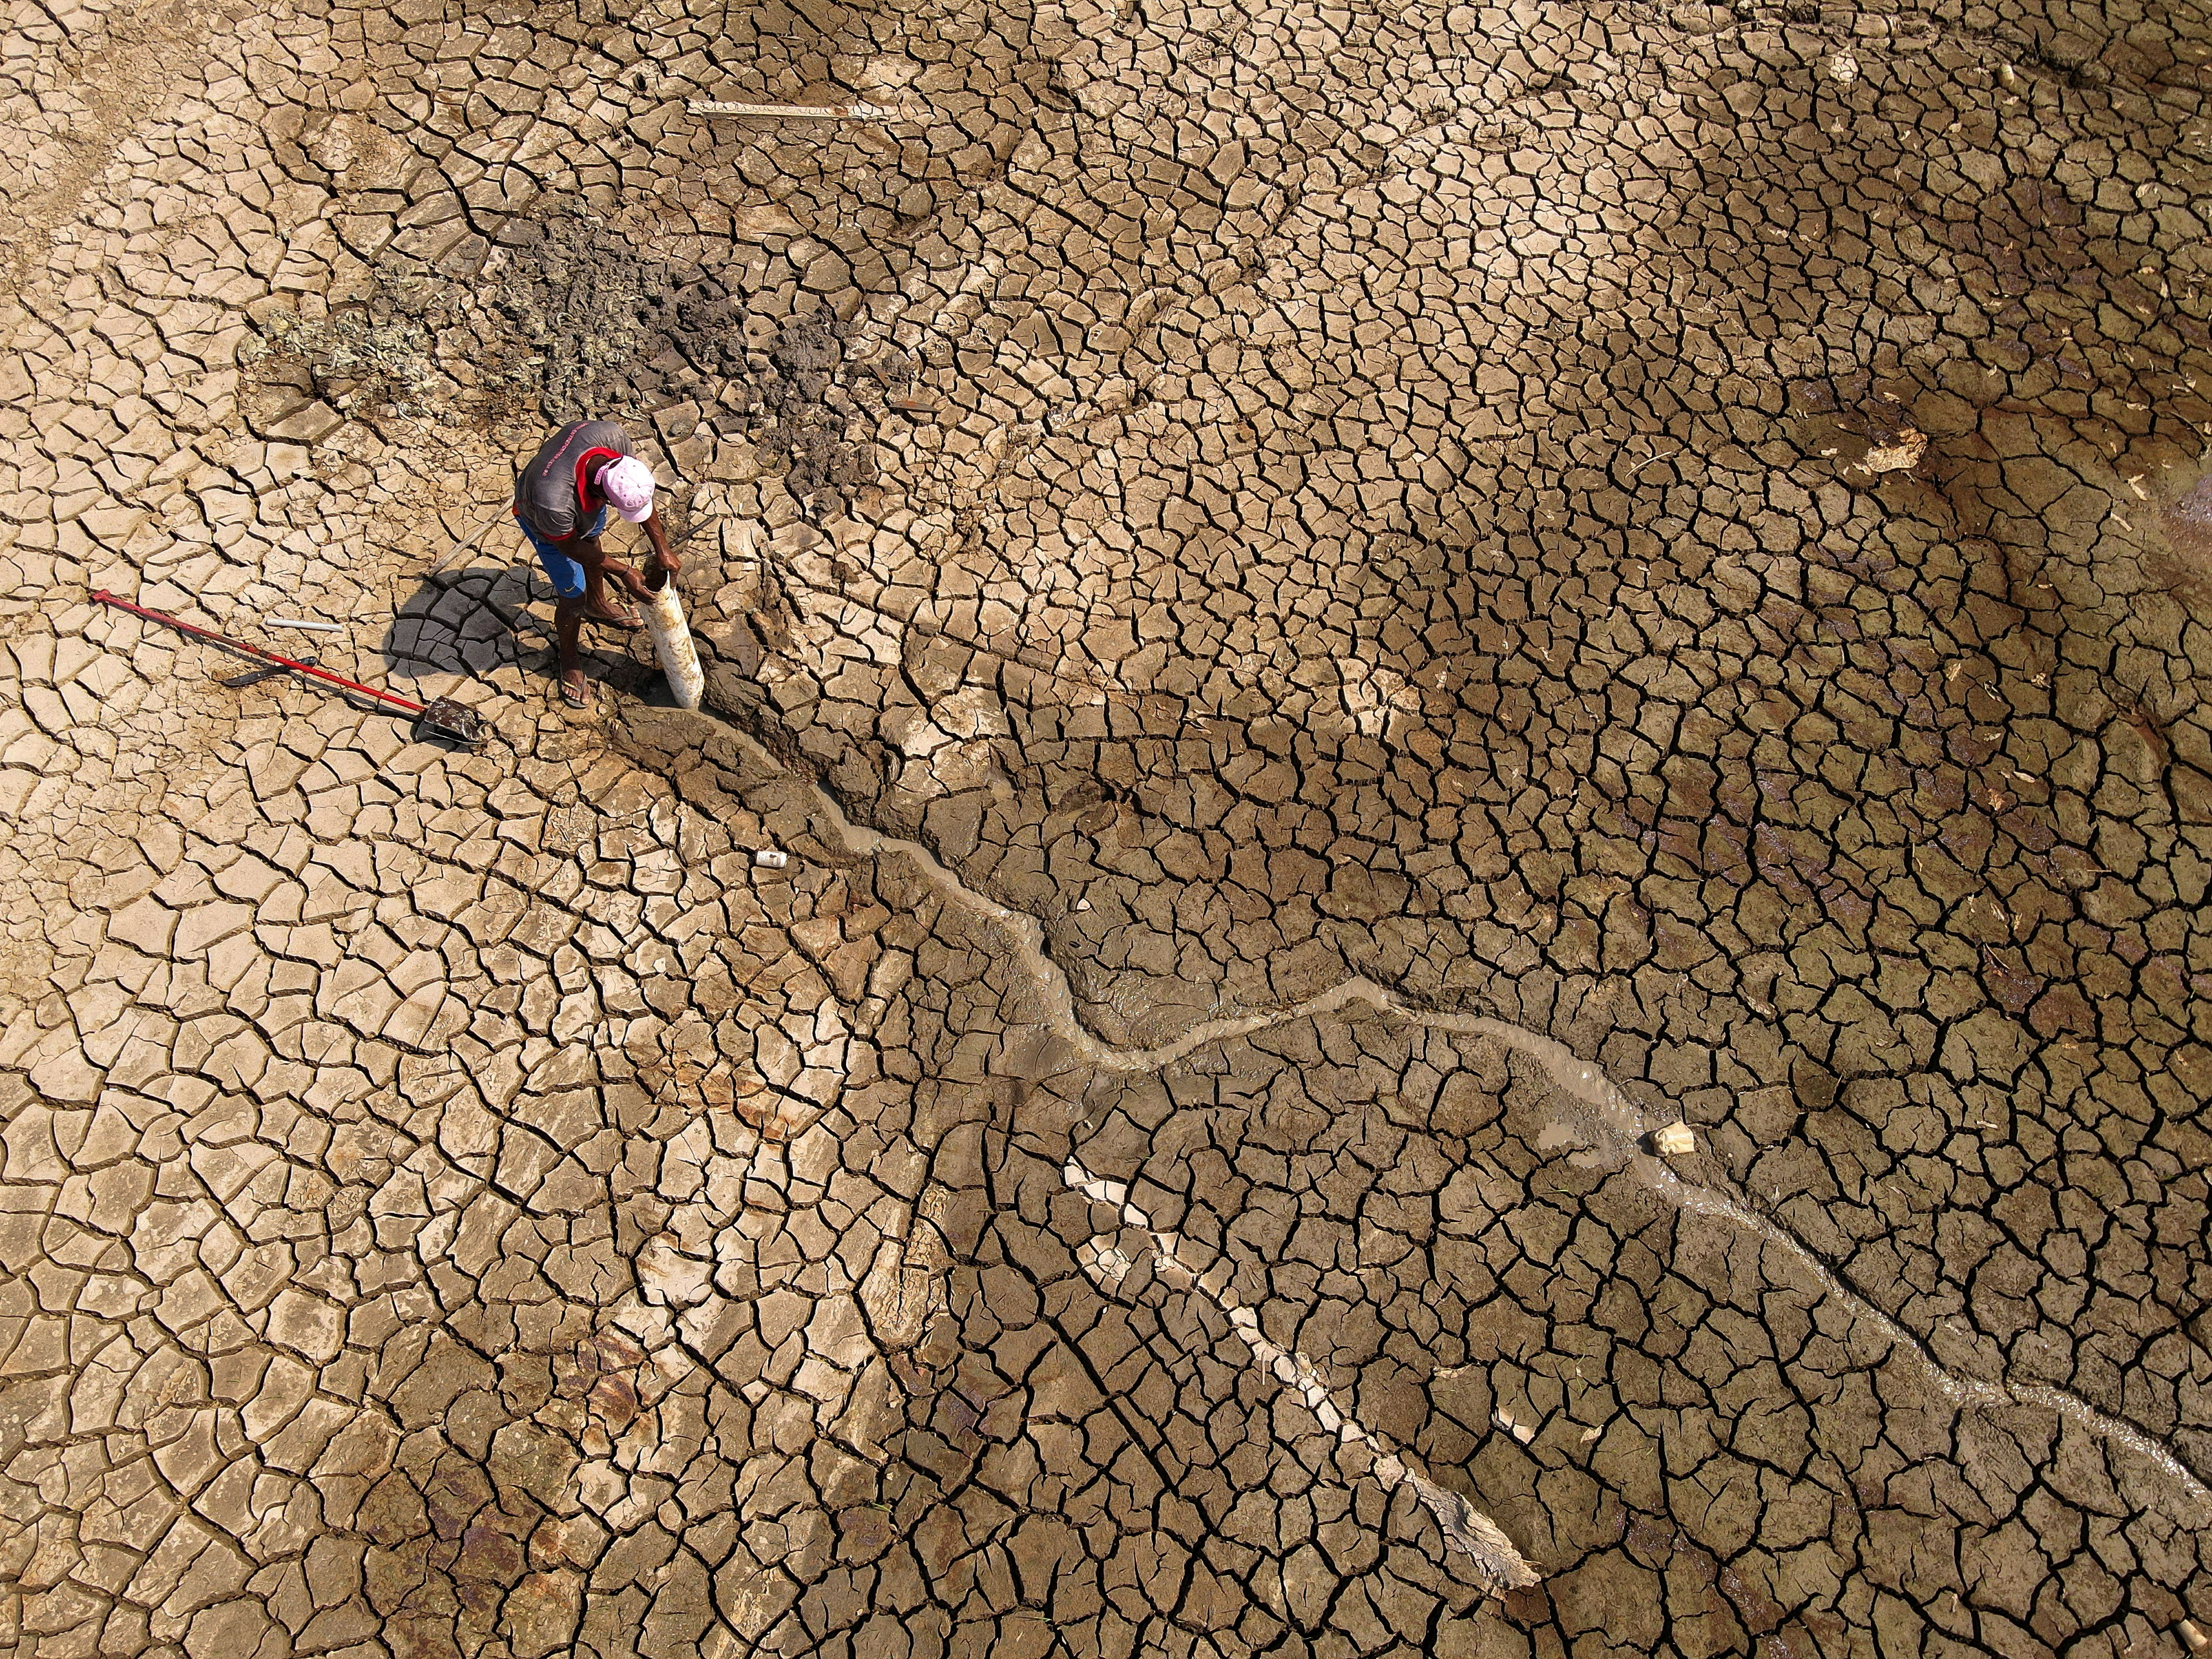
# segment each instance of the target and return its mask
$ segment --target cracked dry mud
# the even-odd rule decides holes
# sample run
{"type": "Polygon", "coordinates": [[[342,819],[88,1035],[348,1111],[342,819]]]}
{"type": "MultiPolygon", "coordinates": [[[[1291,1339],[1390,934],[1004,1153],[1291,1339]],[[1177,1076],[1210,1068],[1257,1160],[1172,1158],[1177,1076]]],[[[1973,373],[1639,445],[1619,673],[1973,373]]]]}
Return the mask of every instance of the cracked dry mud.
{"type": "Polygon", "coordinates": [[[2211,365],[2212,14],[2203,5],[1031,5],[320,3],[11,6],[0,180],[11,213],[0,605],[0,1648],[62,1656],[1433,1655],[2177,1655],[2212,1612],[2211,843],[2211,365]],[[594,640],[595,711],[550,707],[549,604],[497,514],[544,422],[586,410],[624,420],[660,464],[711,684],[702,715],[653,708],[646,662],[594,640]],[[342,619],[325,662],[482,708],[501,738],[467,755],[294,684],[224,689],[216,654],[88,602],[100,586],[273,644],[270,612],[342,619]],[[691,116],[686,99],[889,105],[888,121],[788,124],[691,116]],[[1643,1137],[1682,1121],[1696,1151],[1660,1159],[1643,1137]]]}

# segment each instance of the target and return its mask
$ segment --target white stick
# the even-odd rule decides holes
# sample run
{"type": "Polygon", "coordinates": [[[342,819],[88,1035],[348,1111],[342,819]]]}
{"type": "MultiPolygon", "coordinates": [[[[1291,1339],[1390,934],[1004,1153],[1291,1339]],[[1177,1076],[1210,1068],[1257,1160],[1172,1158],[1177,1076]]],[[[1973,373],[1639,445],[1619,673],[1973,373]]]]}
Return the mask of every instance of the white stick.
{"type": "Polygon", "coordinates": [[[464,543],[459,544],[441,556],[425,573],[426,577],[434,577],[476,548],[493,526],[501,520],[513,517],[511,513],[504,509],[497,513],[464,543]]]}
{"type": "Polygon", "coordinates": [[[788,118],[824,119],[863,119],[883,120],[897,118],[899,112],[890,106],[860,103],[847,106],[808,106],[690,100],[686,106],[694,115],[759,118],[788,118]]]}
{"type": "Polygon", "coordinates": [[[337,632],[343,631],[341,624],[332,623],[284,617],[265,617],[264,626],[289,628],[314,631],[337,632]]]}
{"type": "Polygon", "coordinates": [[[657,592],[650,593],[641,611],[675,701],[682,708],[695,711],[700,707],[704,688],[704,676],[673,581],[669,581],[657,592]]]}

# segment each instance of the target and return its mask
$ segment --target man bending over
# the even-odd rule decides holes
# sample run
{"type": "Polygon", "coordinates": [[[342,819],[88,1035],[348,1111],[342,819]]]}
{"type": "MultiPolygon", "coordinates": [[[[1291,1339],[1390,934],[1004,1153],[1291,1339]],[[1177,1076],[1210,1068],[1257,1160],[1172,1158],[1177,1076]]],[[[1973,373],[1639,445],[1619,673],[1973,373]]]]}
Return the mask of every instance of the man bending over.
{"type": "Polygon", "coordinates": [[[610,507],[629,521],[642,526],[653,547],[651,566],[672,577],[681,568],[668,545],[653,507],[655,481],[648,465],[635,455],[621,428],[606,421],[584,420],[569,423],[550,434],[519,478],[512,511],[558,595],[556,617],[561,695],[570,706],[583,708],[587,699],[577,651],[584,619],[632,630],[642,625],[635,612],[610,601],[605,580],[611,574],[640,600],[649,592],[641,576],[628,564],[605,556],[599,541],[610,507]]]}

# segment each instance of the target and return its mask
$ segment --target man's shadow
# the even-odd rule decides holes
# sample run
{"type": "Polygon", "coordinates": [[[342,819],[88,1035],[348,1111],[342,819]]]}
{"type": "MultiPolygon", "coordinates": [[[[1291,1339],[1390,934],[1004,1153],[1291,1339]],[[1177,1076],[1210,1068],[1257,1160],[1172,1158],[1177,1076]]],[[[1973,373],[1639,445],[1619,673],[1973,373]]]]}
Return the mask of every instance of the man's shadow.
{"type": "MultiPolygon", "coordinates": [[[[388,684],[452,676],[486,681],[504,667],[516,667],[557,702],[557,642],[550,612],[556,596],[535,561],[519,556],[503,558],[499,549],[486,546],[454,568],[422,575],[395,613],[380,646],[388,684]]],[[[586,623],[580,643],[580,659],[587,680],[634,695],[650,690],[647,682],[660,679],[642,634],[621,634],[586,623]]]]}

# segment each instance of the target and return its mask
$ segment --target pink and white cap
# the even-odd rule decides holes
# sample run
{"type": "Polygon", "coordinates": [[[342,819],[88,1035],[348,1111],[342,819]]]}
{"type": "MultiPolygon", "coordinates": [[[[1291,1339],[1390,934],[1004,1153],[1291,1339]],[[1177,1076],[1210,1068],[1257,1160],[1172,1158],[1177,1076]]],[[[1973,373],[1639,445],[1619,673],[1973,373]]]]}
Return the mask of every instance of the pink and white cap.
{"type": "Polygon", "coordinates": [[[655,482],[651,470],[643,460],[627,455],[606,468],[601,474],[598,484],[606,498],[625,520],[640,524],[653,515],[655,482]]]}

